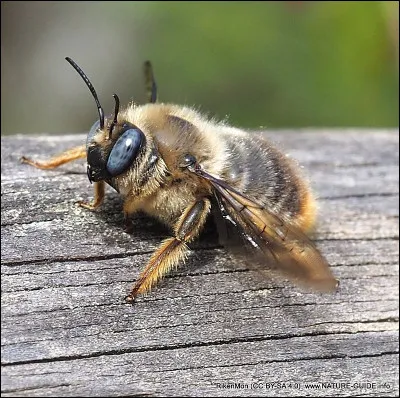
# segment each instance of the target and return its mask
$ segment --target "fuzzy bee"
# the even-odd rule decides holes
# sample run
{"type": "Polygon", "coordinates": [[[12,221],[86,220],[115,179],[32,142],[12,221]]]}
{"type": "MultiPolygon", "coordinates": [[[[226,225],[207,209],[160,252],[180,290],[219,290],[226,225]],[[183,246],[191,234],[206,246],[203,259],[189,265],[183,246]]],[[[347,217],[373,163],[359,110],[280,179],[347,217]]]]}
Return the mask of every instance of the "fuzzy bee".
{"type": "Polygon", "coordinates": [[[85,145],[71,149],[46,161],[36,161],[23,157],[21,161],[42,169],[51,169],[80,158],[86,158],[88,180],[94,183],[94,198],[92,202],[78,202],[83,207],[90,210],[97,209],[103,202],[106,183],[114,188],[124,199],[123,210],[126,218],[139,211],[157,218],[171,228],[172,236],[166,239],[153,254],[126,299],[130,303],[140,294],[147,293],[167,273],[185,260],[189,251],[187,244],[198,237],[209,215],[213,213],[221,243],[248,263],[279,270],[296,282],[319,291],[333,291],[337,285],[327,262],[307,235],[315,221],[315,200],[307,182],[295,164],[259,134],[247,132],[207,118],[192,108],[171,104],[157,103],[157,90],[150,62],[144,64],[149,103],[143,105],[131,104],[121,110],[118,96],[114,93],[115,107],[113,116],[106,118],[93,85],[79,66],[71,58],[66,58],[83,79],[90,90],[98,108],[99,119],[90,129],[85,145]]]}

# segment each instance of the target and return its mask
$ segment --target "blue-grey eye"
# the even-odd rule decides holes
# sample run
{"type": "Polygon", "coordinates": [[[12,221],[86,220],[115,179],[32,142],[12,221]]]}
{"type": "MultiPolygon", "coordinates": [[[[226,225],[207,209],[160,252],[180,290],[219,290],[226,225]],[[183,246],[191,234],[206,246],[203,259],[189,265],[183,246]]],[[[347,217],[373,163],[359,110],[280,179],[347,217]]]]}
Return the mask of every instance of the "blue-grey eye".
{"type": "Polygon", "coordinates": [[[137,128],[133,128],[125,131],[118,139],[114,145],[110,153],[107,163],[107,171],[114,177],[120,175],[130,167],[136,158],[138,154],[139,150],[143,143],[145,139],[143,132],[137,128]]]}
{"type": "Polygon", "coordinates": [[[89,145],[92,141],[94,137],[94,136],[100,127],[100,122],[98,119],[92,126],[88,134],[86,142],[86,147],[87,149],[89,145]]]}

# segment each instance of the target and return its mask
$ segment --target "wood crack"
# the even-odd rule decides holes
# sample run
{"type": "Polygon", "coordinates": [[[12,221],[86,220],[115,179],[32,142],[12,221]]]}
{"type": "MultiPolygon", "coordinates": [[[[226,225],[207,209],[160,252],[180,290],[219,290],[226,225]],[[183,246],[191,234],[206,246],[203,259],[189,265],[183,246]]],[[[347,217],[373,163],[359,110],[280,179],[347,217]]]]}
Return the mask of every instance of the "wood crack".
{"type": "MultiPolygon", "coordinates": [[[[21,361],[9,362],[2,362],[2,366],[6,367],[9,366],[45,363],[71,361],[93,358],[104,356],[111,356],[154,351],[167,351],[174,350],[197,347],[205,347],[226,345],[242,343],[247,343],[265,341],[288,340],[295,338],[313,337],[317,336],[340,335],[345,335],[359,333],[365,333],[363,332],[356,332],[352,333],[344,332],[333,332],[335,333],[320,331],[322,332],[315,332],[299,334],[290,334],[275,336],[249,336],[241,338],[222,339],[220,340],[208,342],[195,342],[161,346],[111,350],[107,351],[98,351],[83,355],[60,356],[58,357],[21,361]]],[[[398,350],[384,353],[388,355],[398,353],[398,350]]],[[[353,356],[356,357],[362,357],[366,355],[353,356]]]]}

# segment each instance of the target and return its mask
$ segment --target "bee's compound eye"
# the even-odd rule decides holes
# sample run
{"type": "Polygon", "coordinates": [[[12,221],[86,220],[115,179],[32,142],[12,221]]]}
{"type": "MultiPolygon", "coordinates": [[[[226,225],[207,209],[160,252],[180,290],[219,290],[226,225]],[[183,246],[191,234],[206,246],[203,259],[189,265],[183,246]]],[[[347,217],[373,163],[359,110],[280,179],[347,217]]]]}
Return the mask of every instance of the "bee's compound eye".
{"type": "Polygon", "coordinates": [[[92,126],[88,134],[86,142],[86,147],[88,148],[89,145],[92,141],[94,136],[100,128],[100,122],[98,119],[92,126]]]}
{"type": "Polygon", "coordinates": [[[114,145],[110,153],[107,163],[107,170],[113,177],[117,176],[121,174],[128,169],[136,158],[141,147],[145,139],[143,132],[136,128],[126,130],[118,139],[114,145]]]}

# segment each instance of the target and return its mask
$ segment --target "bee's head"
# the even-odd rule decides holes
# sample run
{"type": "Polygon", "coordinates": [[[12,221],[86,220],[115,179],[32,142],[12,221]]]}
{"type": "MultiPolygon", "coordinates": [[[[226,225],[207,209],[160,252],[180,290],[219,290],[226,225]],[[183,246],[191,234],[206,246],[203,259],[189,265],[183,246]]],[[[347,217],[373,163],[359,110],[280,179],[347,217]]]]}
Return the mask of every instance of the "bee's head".
{"type": "Polygon", "coordinates": [[[91,128],[87,137],[86,147],[87,155],[87,174],[90,182],[107,181],[122,174],[131,167],[146,144],[146,139],[144,134],[139,128],[128,122],[118,123],[119,103],[119,97],[114,93],[115,102],[114,117],[112,121],[105,120],[103,108],[101,106],[96,92],[92,84],[86,75],[78,65],[71,59],[67,57],[66,60],[70,63],[83,79],[90,90],[96,102],[99,115],[99,120],[95,122],[91,128]],[[95,139],[99,135],[106,138],[106,142],[95,139]]]}
{"type": "Polygon", "coordinates": [[[138,158],[140,153],[144,151],[146,142],[145,134],[138,128],[130,123],[126,122],[119,124],[113,124],[105,131],[100,126],[102,121],[98,120],[92,127],[87,137],[86,149],[87,153],[87,172],[89,180],[95,182],[103,180],[108,181],[122,174],[131,167],[138,158]],[[100,142],[94,138],[100,133],[101,137],[108,137],[107,141],[100,142]],[[110,128],[114,126],[114,135],[110,128]]]}

